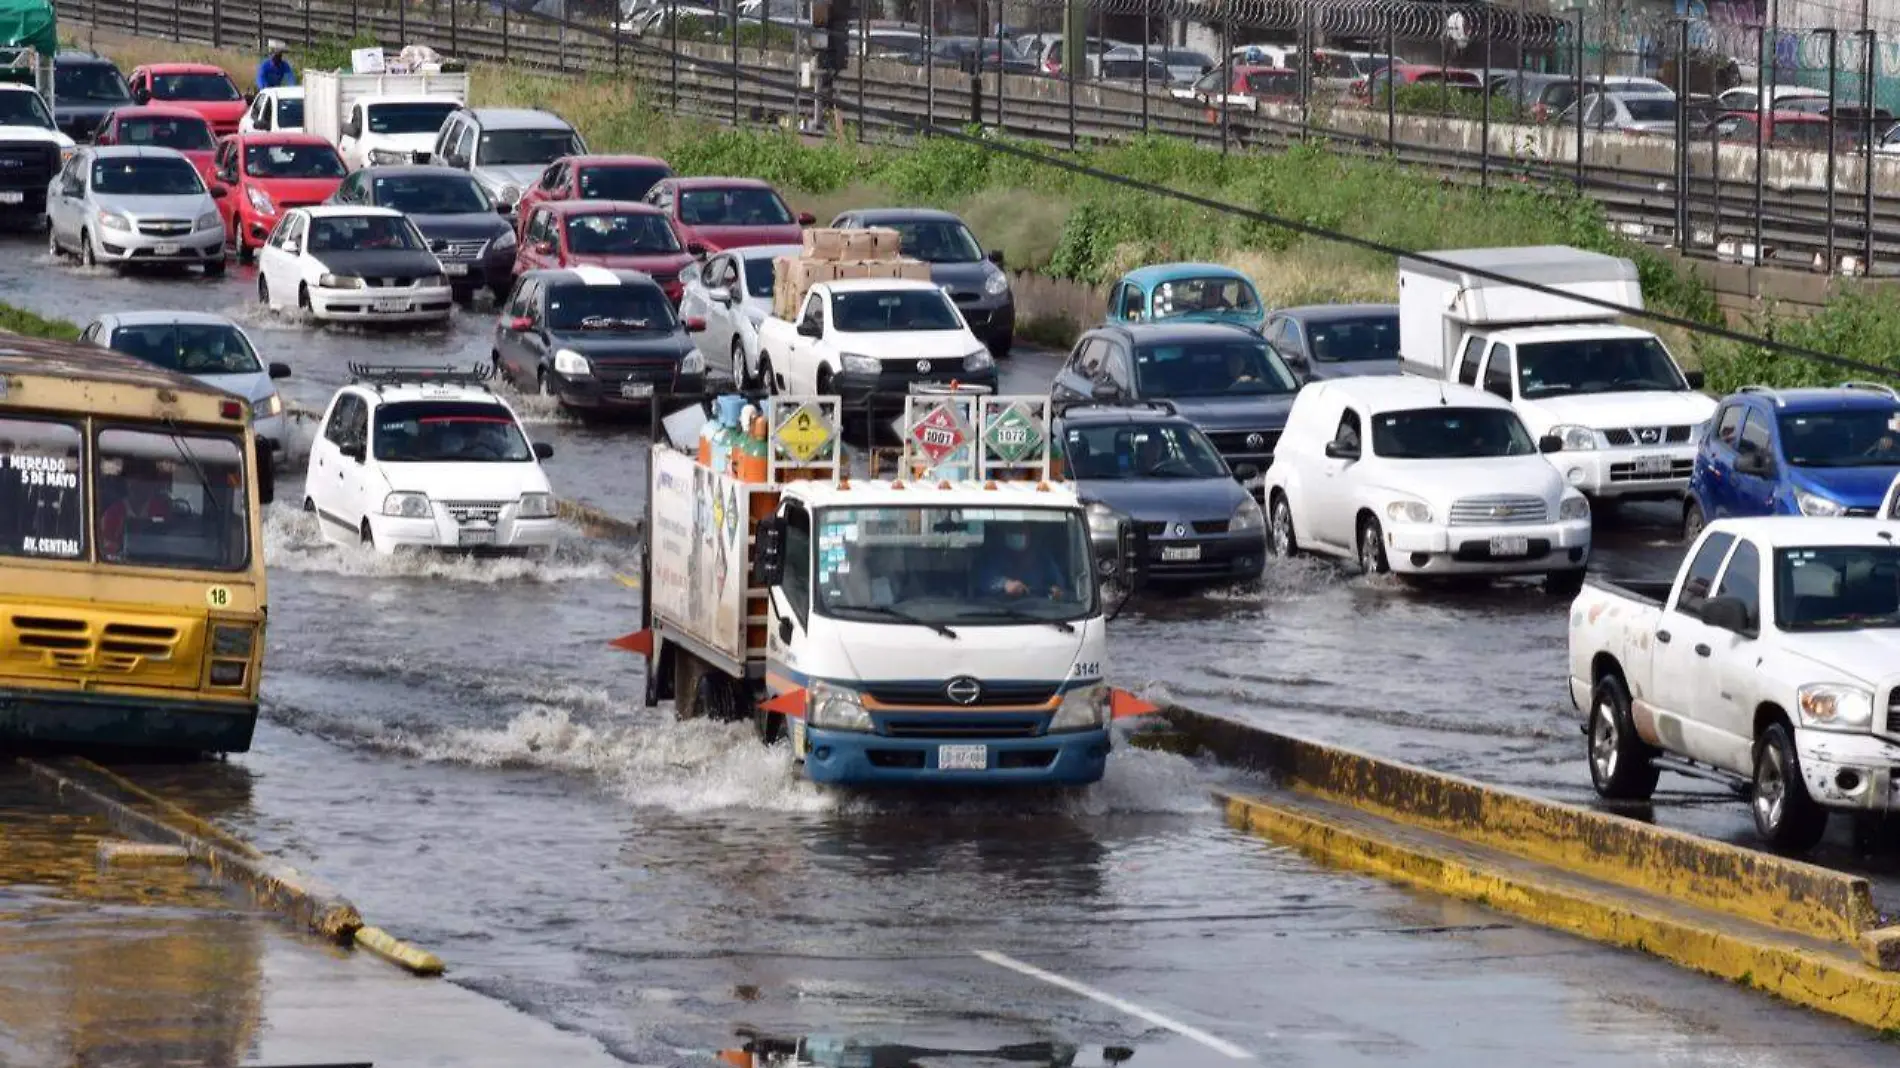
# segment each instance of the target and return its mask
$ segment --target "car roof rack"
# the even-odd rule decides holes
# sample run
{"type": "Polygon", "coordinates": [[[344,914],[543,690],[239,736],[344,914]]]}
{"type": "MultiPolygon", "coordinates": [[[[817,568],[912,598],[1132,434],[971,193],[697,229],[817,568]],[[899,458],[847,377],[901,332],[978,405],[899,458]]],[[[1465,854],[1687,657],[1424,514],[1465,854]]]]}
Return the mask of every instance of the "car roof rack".
{"type": "Polygon", "coordinates": [[[1768,396],[1778,407],[1785,406],[1786,402],[1778,390],[1770,386],[1759,384],[1750,384],[1739,387],[1736,392],[1740,394],[1759,394],[1768,396]]]}
{"type": "Polygon", "coordinates": [[[1866,391],[1878,392],[1896,400],[1900,400],[1900,391],[1889,385],[1882,383],[1866,380],[1850,380],[1839,383],[1838,388],[1866,391]]]}
{"type": "Polygon", "coordinates": [[[474,364],[464,369],[452,366],[430,367],[361,364],[352,362],[347,366],[355,382],[374,386],[379,391],[388,386],[419,385],[460,386],[485,389],[495,373],[492,365],[474,364]]]}

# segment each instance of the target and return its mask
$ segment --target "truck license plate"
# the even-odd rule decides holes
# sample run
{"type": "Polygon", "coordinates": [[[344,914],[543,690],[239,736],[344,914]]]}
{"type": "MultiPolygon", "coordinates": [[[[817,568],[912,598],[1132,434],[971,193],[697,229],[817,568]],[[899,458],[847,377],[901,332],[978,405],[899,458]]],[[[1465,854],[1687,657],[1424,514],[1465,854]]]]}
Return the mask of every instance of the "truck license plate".
{"type": "Polygon", "coordinates": [[[465,547],[474,546],[493,545],[496,540],[496,531],[492,529],[473,529],[458,531],[458,544],[465,547]]]}
{"type": "Polygon", "coordinates": [[[983,745],[939,745],[938,770],[987,770],[987,746],[983,745]]]}
{"type": "Polygon", "coordinates": [[[655,391],[654,383],[649,382],[623,382],[620,387],[620,395],[625,398],[649,398],[653,396],[655,391]]]}
{"type": "Polygon", "coordinates": [[[181,246],[177,243],[172,243],[169,242],[156,244],[154,248],[155,255],[168,256],[177,255],[181,250],[181,246]]]}
{"type": "Polygon", "coordinates": [[[1634,463],[1635,473],[1639,475],[1658,476],[1666,476],[1672,471],[1672,459],[1667,456],[1642,456],[1637,458],[1634,463]]]}
{"type": "Polygon", "coordinates": [[[1187,561],[1196,561],[1200,559],[1202,554],[1202,547],[1197,545],[1189,546],[1164,546],[1161,550],[1161,558],[1164,562],[1187,561]]]}
{"type": "Polygon", "coordinates": [[[20,204],[24,203],[25,195],[22,191],[0,191],[0,204],[20,204]]]}
{"type": "Polygon", "coordinates": [[[444,263],[443,267],[445,274],[452,276],[466,276],[469,272],[469,265],[460,263],[444,263]]]}
{"type": "Polygon", "coordinates": [[[1528,537],[1521,535],[1492,536],[1489,541],[1489,554],[1495,557],[1520,557],[1528,554],[1528,537]]]}
{"type": "Polygon", "coordinates": [[[373,306],[377,312],[403,312],[409,310],[409,302],[404,300],[376,300],[373,306]]]}

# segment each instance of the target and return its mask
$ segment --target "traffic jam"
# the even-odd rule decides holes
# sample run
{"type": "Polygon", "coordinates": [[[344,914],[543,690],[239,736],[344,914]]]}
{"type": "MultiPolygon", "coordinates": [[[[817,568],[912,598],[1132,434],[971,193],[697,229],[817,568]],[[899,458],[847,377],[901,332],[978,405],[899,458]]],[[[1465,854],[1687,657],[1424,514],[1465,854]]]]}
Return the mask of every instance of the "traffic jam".
{"type": "Polygon", "coordinates": [[[1759,847],[1858,868],[1900,804],[1900,691],[1889,666],[1900,603],[1900,394],[1877,382],[1709,396],[1658,335],[1628,323],[1644,298],[1631,260],[1567,247],[1444,250],[1399,259],[1395,303],[1269,307],[1246,274],[1218,264],[1156,263],[1127,272],[1066,353],[1019,342],[1011,271],[956,214],[923,207],[865,206],[820,221],[757,177],[678,175],[661,158],[591,153],[582,131],[551,111],[471,105],[467,74],[411,48],[373,73],[302,71],[302,84],[244,91],[219,67],[153,63],[123,76],[100,55],[62,51],[36,87],[0,86],[0,152],[48,162],[42,184],[15,189],[0,171],[0,209],[46,252],[8,282],[45,314],[82,309],[78,342],[0,341],[0,743],[245,753],[269,729],[374,740],[369,751],[514,769],[607,737],[607,727],[540,719],[434,737],[397,694],[369,728],[310,711],[300,611],[362,619],[366,648],[314,675],[363,673],[366,691],[435,685],[404,661],[595,659],[647,709],[750,740],[743,770],[666,762],[658,775],[791,781],[810,795],[1044,787],[1066,797],[1140,787],[1206,794],[1205,778],[1154,785],[1150,755],[1127,743],[1168,702],[1324,732],[1438,767],[1619,806],[1691,790],[1746,806],[1686,806],[1657,820],[1725,838],[1749,820],[1759,847]],[[1404,702],[1439,684],[1472,720],[1442,728],[1404,702]],[[534,592],[570,573],[595,589],[566,621],[534,592]],[[265,624],[268,581],[327,583],[265,624]],[[589,548],[596,512],[629,531],[624,549],[589,548]],[[1365,687],[1349,716],[1302,690],[1365,687]],[[60,103],[69,67],[94,87],[83,108],[60,103]],[[429,619],[460,614],[472,630],[432,639],[429,619]],[[1457,677],[1537,669],[1494,690],[1457,677]]]}

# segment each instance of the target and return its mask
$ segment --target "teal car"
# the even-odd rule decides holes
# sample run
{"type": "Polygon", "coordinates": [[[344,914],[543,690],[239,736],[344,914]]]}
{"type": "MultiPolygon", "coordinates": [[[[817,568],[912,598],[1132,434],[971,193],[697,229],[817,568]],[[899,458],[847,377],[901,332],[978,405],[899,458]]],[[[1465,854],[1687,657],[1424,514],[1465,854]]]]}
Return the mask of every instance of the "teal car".
{"type": "Polygon", "coordinates": [[[1174,263],[1142,267],[1124,275],[1111,290],[1107,319],[1111,322],[1230,322],[1259,331],[1267,312],[1253,284],[1244,274],[1225,266],[1200,263],[1174,263]]]}

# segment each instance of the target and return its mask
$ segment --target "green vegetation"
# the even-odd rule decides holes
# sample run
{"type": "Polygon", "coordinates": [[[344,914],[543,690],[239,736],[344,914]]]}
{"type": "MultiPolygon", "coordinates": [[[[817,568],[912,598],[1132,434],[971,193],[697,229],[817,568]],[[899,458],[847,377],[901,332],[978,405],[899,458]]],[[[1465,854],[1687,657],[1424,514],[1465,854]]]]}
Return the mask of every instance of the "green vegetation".
{"type": "MultiPolygon", "coordinates": [[[[1776,341],[1896,370],[1890,377],[1900,378],[1900,305],[1895,302],[1891,290],[1861,285],[1847,286],[1811,317],[1782,316],[1771,312],[1750,319],[1748,331],[1776,341]]],[[[1757,383],[1781,387],[1834,384],[1868,375],[1825,364],[1792,358],[1757,347],[1718,341],[1701,345],[1703,367],[1712,392],[1728,392],[1744,384],[1757,383]]]]}
{"type": "Polygon", "coordinates": [[[45,318],[30,311],[0,302],[0,331],[35,337],[67,341],[77,340],[80,330],[78,326],[65,320],[45,318]]]}

